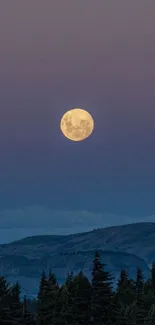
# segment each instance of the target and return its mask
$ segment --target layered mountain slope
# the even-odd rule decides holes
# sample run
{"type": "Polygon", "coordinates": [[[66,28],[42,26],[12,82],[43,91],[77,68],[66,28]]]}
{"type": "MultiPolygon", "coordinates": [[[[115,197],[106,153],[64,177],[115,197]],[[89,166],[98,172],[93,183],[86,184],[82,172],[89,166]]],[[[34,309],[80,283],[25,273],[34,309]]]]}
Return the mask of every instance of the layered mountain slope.
{"type": "Polygon", "coordinates": [[[50,267],[56,275],[60,283],[64,281],[68,271],[72,271],[76,273],[82,269],[87,276],[90,277],[93,257],[96,249],[100,251],[103,261],[116,280],[122,268],[126,268],[130,275],[134,277],[138,266],[143,269],[145,277],[149,277],[149,269],[148,265],[155,260],[155,223],[138,223],[134,224],[98,229],[90,232],[77,234],[66,236],[58,236],[50,235],[29,237],[9,244],[0,245],[0,273],[7,277],[12,282],[19,280],[25,292],[29,294],[36,294],[38,287],[40,275],[43,268],[47,271],[50,267]]]}
{"type": "MultiPolygon", "coordinates": [[[[14,282],[18,280],[21,284],[24,291],[30,293],[28,294],[33,294],[37,293],[40,276],[43,269],[47,272],[51,269],[55,274],[59,283],[63,283],[66,279],[67,273],[73,271],[74,274],[77,274],[81,269],[87,275],[89,279],[91,278],[92,264],[95,252],[93,249],[89,251],[80,251],[71,253],[56,253],[52,255],[44,255],[39,258],[30,258],[20,255],[7,255],[0,258],[0,273],[4,275],[9,281],[14,282]]],[[[114,284],[118,277],[122,268],[125,268],[128,272],[130,276],[135,277],[136,273],[137,267],[141,267],[143,270],[145,278],[149,277],[149,269],[147,265],[143,259],[139,258],[135,255],[122,252],[104,251],[100,250],[100,252],[102,259],[106,265],[107,268],[111,273],[114,279],[114,284]]]]}
{"type": "Polygon", "coordinates": [[[155,223],[137,223],[127,225],[111,227],[99,229],[89,232],[65,236],[58,236],[50,235],[29,237],[9,244],[0,245],[0,255],[13,254],[18,254],[28,256],[29,258],[32,256],[40,257],[45,254],[46,255],[64,252],[71,252],[78,251],[94,249],[93,250],[99,249],[106,250],[121,251],[133,254],[138,256],[144,259],[148,264],[152,262],[155,258],[155,223]]]}

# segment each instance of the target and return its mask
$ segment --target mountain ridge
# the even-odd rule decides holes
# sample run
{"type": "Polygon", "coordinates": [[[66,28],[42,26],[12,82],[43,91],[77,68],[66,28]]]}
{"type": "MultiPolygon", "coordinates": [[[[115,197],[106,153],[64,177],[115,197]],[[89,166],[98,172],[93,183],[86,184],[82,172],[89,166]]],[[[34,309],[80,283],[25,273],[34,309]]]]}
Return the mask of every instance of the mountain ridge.
{"type": "Polygon", "coordinates": [[[0,246],[3,245],[8,245],[14,243],[22,242],[23,240],[32,238],[36,237],[40,238],[44,237],[48,237],[47,238],[52,236],[54,239],[54,237],[57,238],[63,237],[78,236],[83,235],[89,233],[91,233],[95,231],[99,231],[107,229],[107,230],[111,230],[119,227],[120,228],[129,228],[131,226],[137,225],[136,226],[144,225],[148,226],[147,225],[151,226],[151,225],[155,226],[155,222],[137,222],[135,223],[131,223],[119,225],[105,227],[103,228],[96,228],[90,231],[86,231],[73,234],[72,233],[67,235],[58,235],[50,234],[46,235],[41,235],[27,236],[21,239],[12,241],[8,243],[4,244],[0,244],[0,246]]]}
{"type": "Polygon", "coordinates": [[[141,267],[144,272],[144,276],[148,277],[150,273],[149,266],[155,259],[155,223],[147,223],[136,223],[119,226],[113,226],[105,228],[97,229],[88,232],[66,235],[45,235],[28,237],[6,244],[0,245],[0,273],[3,274],[12,282],[19,280],[26,291],[32,294],[36,293],[36,287],[38,286],[41,272],[44,267],[47,271],[50,267],[61,284],[65,279],[68,271],[73,271],[75,274],[81,270],[90,278],[92,266],[93,257],[96,250],[100,250],[102,260],[107,266],[107,268],[114,277],[116,282],[122,268],[126,269],[130,276],[135,277],[137,267],[141,267]]]}
{"type": "Polygon", "coordinates": [[[149,264],[155,259],[155,223],[149,222],[141,222],[126,225],[116,226],[106,227],[108,228],[95,229],[91,231],[81,233],[66,235],[46,235],[26,237],[26,238],[6,244],[0,245],[0,255],[4,253],[4,251],[6,255],[12,247],[12,252],[20,252],[19,247],[28,254],[33,253],[38,255],[49,251],[50,255],[56,251],[58,252],[65,251],[96,249],[102,249],[127,252],[138,256],[142,258],[149,264]],[[48,248],[46,246],[48,242],[48,248]]]}

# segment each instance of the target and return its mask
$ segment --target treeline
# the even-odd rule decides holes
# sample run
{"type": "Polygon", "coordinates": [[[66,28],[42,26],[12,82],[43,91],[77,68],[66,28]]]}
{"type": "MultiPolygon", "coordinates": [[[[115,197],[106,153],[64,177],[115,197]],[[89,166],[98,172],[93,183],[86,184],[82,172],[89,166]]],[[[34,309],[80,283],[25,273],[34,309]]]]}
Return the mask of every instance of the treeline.
{"type": "Polygon", "coordinates": [[[151,276],[147,281],[144,281],[142,270],[138,267],[135,281],[129,277],[126,270],[122,270],[115,290],[114,290],[110,273],[106,269],[105,265],[101,261],[99,253],[96,252],[93,262],[91,282],[81,271],[78,275],[69,274],[65,283],[61,286],[58,285],[55,275],[50,271],[48,275],[43,271],[40,282],[39,290],[37,298],[33,301],[28,301],[25,296],[23,301],[20,298],[20,283],[10,286],[4,278],[0,276],[0,325],[91,325],[155,325],[155,264],[152,265],[151,276]]]}

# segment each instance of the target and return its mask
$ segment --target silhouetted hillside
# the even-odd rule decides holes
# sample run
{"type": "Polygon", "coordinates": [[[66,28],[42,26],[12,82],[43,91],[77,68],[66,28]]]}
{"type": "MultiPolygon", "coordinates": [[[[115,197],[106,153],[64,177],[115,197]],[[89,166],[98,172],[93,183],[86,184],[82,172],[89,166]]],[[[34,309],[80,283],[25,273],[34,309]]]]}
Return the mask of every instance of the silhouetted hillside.
{"type": "Polygon", "coordinates": [[[90,274],[92,257],[96,249],[100,250],[102,258],[108,269],[116,279],[122,267],[126,269],[133,278],[137,267],[141,267],[144,271],[144,275],[147,277],[149,273],[148,264],[155,260],[155,223],[138,223],[134,224],[99,229],[89,232],[66,236],[56,236],[50,235],[29,237],[9,244],[0,245],[0,273],[5,275],[9,280],[14,281],[19,278],[22,286],[32,293],[37,290],[36,286],[38,282],[42,269],[52,268],[57,277],[59,282],[63,283],[68,271],[72,271],[76,273],[82,269],[89,278],[90,274]]]}

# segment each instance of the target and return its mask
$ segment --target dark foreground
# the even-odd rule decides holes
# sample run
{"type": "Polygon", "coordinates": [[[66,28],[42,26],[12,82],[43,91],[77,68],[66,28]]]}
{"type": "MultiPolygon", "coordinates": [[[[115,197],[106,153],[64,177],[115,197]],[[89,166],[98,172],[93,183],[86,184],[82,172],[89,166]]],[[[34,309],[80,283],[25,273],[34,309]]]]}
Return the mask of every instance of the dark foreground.
{"type": "Polygon", "coordinates": [[[143,271],[138,267],[137,272],[136,280],[129,278],[126,270],[122,270],[117,285],[116,290],[113,289],[111,274],[105,270],[105,266],[101,261],[100,255],[97,251],[93,261],[91,282],[81,271],[78,275],[68,274],[65,284],[61,286],[58,285],[55,275],[50,270],[48,276],[43,270],[40,282],[39,292],[36,299],[30,300],[25,297],[20,300],[20,292],[21,290],[19,282],[13,285],[8,284],[4,277],[0,277],[0,325],[91,325],[142,325],[155,325],[155,266],[153,263],[150,278],[145,282],[143,278],[143,271]]]}

